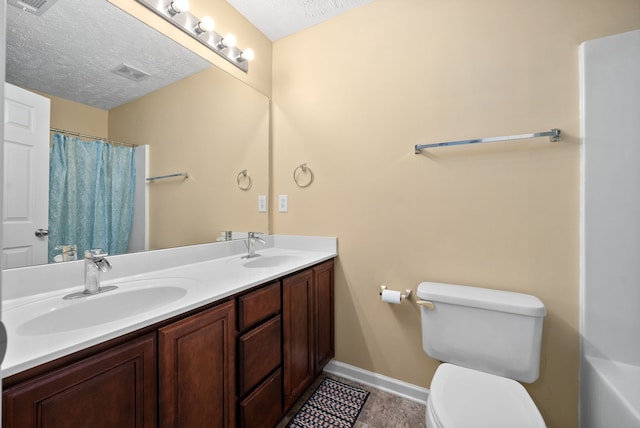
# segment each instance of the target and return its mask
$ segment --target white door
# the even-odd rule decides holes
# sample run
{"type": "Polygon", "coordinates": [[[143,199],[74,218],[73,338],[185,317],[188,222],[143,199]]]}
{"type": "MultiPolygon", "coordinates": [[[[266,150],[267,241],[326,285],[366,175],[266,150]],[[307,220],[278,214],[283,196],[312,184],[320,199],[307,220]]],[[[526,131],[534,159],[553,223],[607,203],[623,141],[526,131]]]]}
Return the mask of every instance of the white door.
{"type": "Polygon", "coordinates": [[[50,100],[46,98],[5,82],[4,107],[3,236],[2,269],[47,263],[48,207],[50,100]],[[37,233],[40,228],[45,232],[37,233]]]}

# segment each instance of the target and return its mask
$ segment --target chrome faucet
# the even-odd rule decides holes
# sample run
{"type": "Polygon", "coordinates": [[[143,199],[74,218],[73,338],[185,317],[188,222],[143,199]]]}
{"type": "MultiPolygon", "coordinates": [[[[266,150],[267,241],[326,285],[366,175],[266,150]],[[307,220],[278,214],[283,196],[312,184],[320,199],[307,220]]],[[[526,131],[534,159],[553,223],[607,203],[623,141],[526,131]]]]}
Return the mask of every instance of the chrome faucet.
{"type": "Polygon", "coordinates": [[[255,251],[256,241],[262,244],[266,244],[265,240],[259,237],[260,233],[256,232],[248,232],[247,242],[245,244],[249,253],[241,258],[252,258],[260,256],[260,254],[256,254],[255,251]]]}
{"type": "Polygon", "coordinates": [[[106,258],[107,254],[100,249],[85,250],[84,268],[85,291],[73,293],[63,297],[66,299],[73,299],[92,295],[112,290],[117,288],[117,286],[112,286],[100,287],[100,273],[111,270],[111,266],[109,262],[106,258]]]}

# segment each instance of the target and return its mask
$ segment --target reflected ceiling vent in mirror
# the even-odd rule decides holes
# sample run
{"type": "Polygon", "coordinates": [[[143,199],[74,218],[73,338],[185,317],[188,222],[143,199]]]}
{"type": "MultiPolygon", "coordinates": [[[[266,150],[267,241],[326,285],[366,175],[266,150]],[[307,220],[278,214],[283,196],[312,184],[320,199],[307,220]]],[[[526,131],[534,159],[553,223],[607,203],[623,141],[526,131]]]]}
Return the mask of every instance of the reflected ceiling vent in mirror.
{"type": "Polygon", "coordinates": [[[229,33],[224,36],[214,31],[215,25],[213,18],[207,16],[199,18],[189,12],[189,0],[135,0],[142,4],[200,42],[219,55],[245,72],[248,72],[248,62],[253,60],[255,55],[252,49],[241,50],[235,46],[236,40],[235,36],[229,33]]]}
{"type": "Polygon", "coordinates": [[[12,5],[27,12],[40,16],[54,4],[58,0],[8,0],[8,4],[12,5]]]}
{"type": "Polygon", "coordinates": [[[115,68],[113,71],[115,73],[122,76],[134,81],[139,81],[144,79],[150,76],[149,74],[145,72],[123,63],[115,68]]]}

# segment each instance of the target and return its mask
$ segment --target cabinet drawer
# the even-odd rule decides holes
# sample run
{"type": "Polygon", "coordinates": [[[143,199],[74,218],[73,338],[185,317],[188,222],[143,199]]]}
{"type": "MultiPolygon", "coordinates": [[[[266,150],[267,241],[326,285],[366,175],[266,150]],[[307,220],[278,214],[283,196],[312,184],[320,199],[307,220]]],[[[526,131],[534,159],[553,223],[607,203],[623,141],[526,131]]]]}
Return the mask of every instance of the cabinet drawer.
{"type": "Polygon", "coordinates": [[[281,363],[281,315],[278,316],[261,325],[240,337],[238,342],[239,374],[239,395],[242,396],[253,388],[272,371],[278,367],[281,363]]]}
{"type": "Polygon", "coordinates": [[[280,286],[280,282],[278,281],[242,296],[238,297],[238,314],[239,330],[241,331],[250,326],[280,311],[281,307],[280,286]]]}
{"type": "Polygon", "coordinates": [[[282,382],[282,373],[280,369],[271,376],[250,395],[240,403],[240,427],[255,428],[270,428],[275,426],[282,417],[283,409],[282,382]]]}

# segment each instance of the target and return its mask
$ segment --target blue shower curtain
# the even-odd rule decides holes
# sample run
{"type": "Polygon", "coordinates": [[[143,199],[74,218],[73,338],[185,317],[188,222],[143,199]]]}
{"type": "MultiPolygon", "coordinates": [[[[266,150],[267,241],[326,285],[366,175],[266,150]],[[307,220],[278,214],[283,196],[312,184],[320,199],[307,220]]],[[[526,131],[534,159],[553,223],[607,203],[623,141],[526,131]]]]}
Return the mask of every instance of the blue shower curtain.
{"type": "Polygon", "coordinates": [[[49,227],[48,249],[49,263],[61,251],[55,246],[76,244],[78,252],[78,258],[82,258],[86,249],[100,248],[113,255],[127,252],[133,214],[135,179],[135,148],[116,146],[100,141],[87,142],[80,139],[55,133],[50,158],[49,227]]]}

